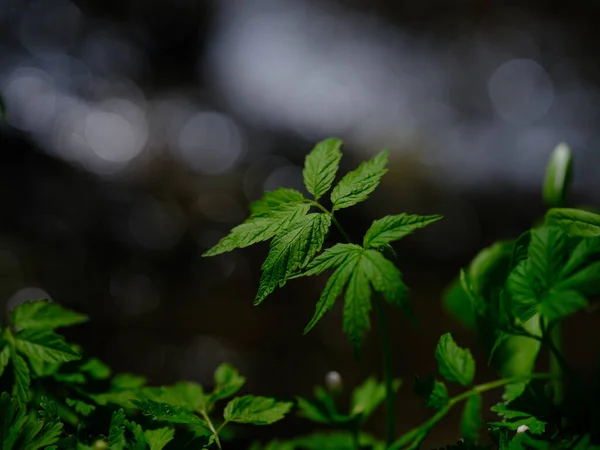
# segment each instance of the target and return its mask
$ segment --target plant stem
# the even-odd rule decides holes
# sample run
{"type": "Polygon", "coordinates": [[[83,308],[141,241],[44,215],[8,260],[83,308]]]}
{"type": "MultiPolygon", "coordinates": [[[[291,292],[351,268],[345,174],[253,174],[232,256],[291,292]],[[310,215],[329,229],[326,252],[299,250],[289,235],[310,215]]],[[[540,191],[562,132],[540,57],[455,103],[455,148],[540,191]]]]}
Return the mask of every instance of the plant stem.
{"type": "Polygon", "coordinates": [[[217,430],[216,430],[207,413],[205,410],[201,410],[200,413],[204,419],[205,419],[210,430],[212,432],[215,439],[215,442],[218,448],[218,449],[222,450],[222,448],[218,433],[222,427],[222,426],[217,430]]]}
{"type": "Polygon", "coordinates": [[[351,243],[351,239],[339,222],[334,216],[334,213],[328,210],[319,203],[316,201],[311,201],[311,205],[315,206],[316,207],[326,214],[329,215],[333,223],[340,232],[345,240],[349,243],[351,243]]]}
{"type": "Polygon", "coordinates": [[[473,388],[458,395],[448,400],[447,404],[428,420],[421,425],[405,433],[391,446],[389,446],[389,450],[411,449],[415,449],[427,435],[431,428],[437,424],[450,410],[454,406],[469,397],[513,383],[527,381],[533,379],[544,379],[553,378],[553,374],[531,374],[530,376],[526,376],[506,378],[474,386],[473,388]]]}
{"type": "Polygon", "coordinates": [[[550,358],[549,362],[550,368],[550,372],[557,377],[553,382],[554,388],[554,404],[560,404],[564,399],[564,382],[562,379],[563,369],[563,365],[566,364],[562,356],[562,327],[560,323],[556,323],[549,333],[549,338],[550,358]]]}
{"type": "Polygon", "coordinates": [[[394,400],[392,365],[391,344],[383,303],[380,296],[377,293],[374,297],[374,302],[380,326],[383,363],[383,370],[386,395],[385,400],[386,441],[388,446],[393,442],[395,435],[394,400]]]}

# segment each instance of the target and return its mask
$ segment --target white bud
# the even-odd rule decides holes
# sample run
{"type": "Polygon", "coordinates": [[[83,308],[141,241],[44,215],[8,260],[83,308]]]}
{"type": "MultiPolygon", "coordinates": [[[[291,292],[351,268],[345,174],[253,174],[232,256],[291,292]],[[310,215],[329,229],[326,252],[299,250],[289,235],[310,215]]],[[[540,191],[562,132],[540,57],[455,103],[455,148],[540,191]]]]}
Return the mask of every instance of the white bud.
{"type": "Polygon", "coordinates": [[[524,433],[530,430],[530,428],[526,425],[522,425],[517,428],[516,434],[519,434],[524,433]]]}
{"type": "Polygon", "coordinates": [[[342,387],[342,378],[340,374],[336,371],[331,371],[326,374],[325,379],[325,383],[328,389],[333,392],[337,392],[341,391],[342,387]]]}

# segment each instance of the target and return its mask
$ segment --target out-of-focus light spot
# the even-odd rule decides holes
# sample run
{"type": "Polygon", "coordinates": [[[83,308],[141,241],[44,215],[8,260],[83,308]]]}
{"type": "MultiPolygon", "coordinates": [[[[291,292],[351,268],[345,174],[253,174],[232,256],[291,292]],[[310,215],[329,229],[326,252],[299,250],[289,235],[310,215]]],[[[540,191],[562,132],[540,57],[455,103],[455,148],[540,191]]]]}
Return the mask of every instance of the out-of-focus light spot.
{"type": "Polygon", "coordinates": [[[21,42],[32,54],[39,55],[51,52],[64,53],[70,50],[76,42],[81,25],[82,14],[74,4],[67,0],[37,0],[30,3],[19,25],[19,34],[21,42]]]}
{"type": "Polygon", "coordinates": [[[55,116],[56,100],[56,91],[54,87],[52,78],[45,72],[38,69],[28,67],[15,69],[8,78],[2,91],[9,113],[7,119],[11,125],[26,131],[33,132],[37,131],[41,128],[47,128],[55,116]]]}
{"type": "Polygon", "coordinates": [[[220,174],[231,170],[243,152],[244,144],[240,129],[230,118],[223,114],[212,112],[201,112],[191,117],[179,132],[178,147],[179,154],[183,161],[197,171],[208,174],[220,174]]]}
{"type": "Polygon", "coordinates": [[[528,59],[513,59],[503,64],[494,72],[488,84],[488,91],[493,105],[499,115],[507,122],[518,124],[529,124],[541,118],[548,112],[554,101],[554,89],[550,77],[544,68],[535,61],[528,59]]]}
{"type": "Polygon", "coordinates": [[[116,299],[116,306],[126,314],[134,316],[150,312],[158,307],[160,302],[160,297],[152,281],[148,276],[140,274],[117,274],[111,278],[110,285],[110,292],[116,299]]]}
{"type": "Polygon", "coordinates": [[[151,198],[147,198],[139,201],[134,205],[129,217],[129,230],[134,239],[142,246],[154,250],[165,250],[171,248],[176,245],[184,231],[185,227],[184,219],[183,215],[175,205],[168,204],[151,198]]]}
{"type": "Polygon", "coordinates": [[[302,169],[297,166],[289,165],[291,166],[286,166],[275,169],[267,178],[264,182],[263,187],[263,191],[271,191],[281,187],[290,188],[302,191],[303,193],[305,189],[303,181],[302,169]]]}
{"type": "Polygon", "coordinates": [[[254,201],[261,197],[265,190],[265,181],[276,169],[291,165],[291,162],[286,158],[280,156],[270,155],[262,158],[255,158],[246,170],[243,177],[243,186],[246,197],[249,201],[254,201]]]}
{"type": "Polygon", "coordinates": [[[29,301],[36,300],[46,299],[52,301],[50,295],[44,290],[40,288],[36,287],[26,287],[15,292],[9,299],[6,304],[6,309],[5,313],[7,317],[13,309],[22,303],[29,301]]]}
{"type": "Polygon", "coordinates": [[[130,122],[118,114],[100,111],[93,111],[86,117],[85,130],[85,137],[90,148],[100,157],[110,162],[128,162],[141,152],[143,143],[130,122]]]}
{"type": "Polygon", "coordinates": [[[211,220],[216,222],[233,223],[240,222],[245,218],[246,212],[236,200],[228,194],[216,192],[211,192],[199,195],[196,204],[202,214],[211,220]]]}

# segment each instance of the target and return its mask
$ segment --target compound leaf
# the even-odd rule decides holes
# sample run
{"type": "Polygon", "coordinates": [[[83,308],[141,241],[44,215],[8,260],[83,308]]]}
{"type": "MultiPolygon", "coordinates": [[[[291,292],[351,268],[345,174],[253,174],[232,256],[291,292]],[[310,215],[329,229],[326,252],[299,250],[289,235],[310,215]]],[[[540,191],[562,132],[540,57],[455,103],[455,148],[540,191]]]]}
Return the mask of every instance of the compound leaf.
{"type": "Polygon", "coordinates": [[[258,397],[250,395],[237,397],[230,401],[225,408],[224,413],[224,419],[229,422],[233,422],[258,425],[265,425],[270,424],[282,419],[289,412],[293,405],[291,402],[277,402],[274,398],[258,397]]]}
{"type": "Polygon", "coordinates": [[[328,214],[313,213],[300,217],[293,221],[272,240],[268,256],[262,266],[262,274],[259,289],[254,302],[255,306],[259,304],[278,286],[282,287],[293,272],[306,266],[312,258],[321,248],[331,224],[331,218],[328,214]]]}
{"type": "Polygon", "coordinates": [[[146,399],[144,400],[132,400],[131,403],[141,410],[143,414],[152,417],[153,420],[163,421],[172,423],[205,425],[207,423],[187,409],[181,406],[173,405],[165,403],[160,403],[153,400],[146,399]]]}
{"type": "Polygon", "coordinates": [[[251,216],[243,223],[233,228],[230,233],[202,255],[203,257],[213,256],[239,248],[243,248],[272,238],[284,227],[296,218],[303,216],[307,213],[310,207],[300,192],[290,189],[281,188],[275,191],[265,193],[264,197],[251,206],[251,216]]]}
{"type": "Polygon", "coordinates": [[[379,184],[382,176],[387,172],[386,166],[388,161],[389,150],[384,150],[370,160],[360,164],[357,169],[346,174],[334,188],[331,195],[331,200],[333,204],[332,211],[334,211],[352,206],[367,199],[370,194],[374,191],[379,184]]]}
{"type": "Polygon", "coordinates": [[[15,343],[18,350],[32,359],[40,360],[51,363],[66,362],[80,359],[81,355],[70,347],[65,341],[63,337],[47,329],[25,329],[15,334],[15,343]]]}
{"type": "Polygon", "coordinates": [[[378,220],[375,220],[364,236],[363,245],[366,248],[379,248],[410,234],[418,229],[423,228],[441,219],[442,215],[426,216],[411,215],[405,213],[393,216],[386,216],[378,220]]]}
{"type": "Polygon", "coordinates": [[[437,346],[435,354],[440,374],[448,381],[458,383],[466,386],[471,385],[474,379],[475,371],[475,363],[473,358],[469,349],[463,349],[458,346],[450,333],[445,333],[440,339],[437,346]]]}
{"type": "Polygon", "coordinates": [[[334,138],[330,138],[318,143],[306,157],[303,172],[304,183],[308,191],[317,200],[329,191],[332,185],[336,175],[342,155],[340,149],[343,144],[341,140],[334,138]]]}
{"type": "Polygon", "coordinates": [[[57,303],[46,300],[36,300],[22,303],[14,308],[11,313],[11,320],[14,326],[24,329],[39,328],[50,329],[54,329],[59,327],[70,326],[82,323],[88,320],[87,316],[64,308],[57,303]]]}

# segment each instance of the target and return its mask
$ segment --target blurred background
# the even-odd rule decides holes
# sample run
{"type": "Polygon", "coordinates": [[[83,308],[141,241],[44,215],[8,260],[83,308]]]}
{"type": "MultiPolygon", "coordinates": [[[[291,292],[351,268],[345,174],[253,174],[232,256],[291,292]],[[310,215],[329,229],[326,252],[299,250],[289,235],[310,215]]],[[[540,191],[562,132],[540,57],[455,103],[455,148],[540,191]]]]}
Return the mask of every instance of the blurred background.
{"type": "MultiPolygon", "coordinates": [[[[91,315],[91,323],[75,330],[73,337],[116,370],[145,374],[154,385],[188,379],[211,385],[213,369],[224,360],[235,364],[248,379],[247,392],[282,396],[309,395],[329,370],[339,371],[349,389],[371,374],[381,375],[377,324],[366,342],[363,361],[357,365],[341,328],[341,303],[306,337],[301,336],[326,279],[295,279],[258,307],[252,307],[267,244],[208,259],[199,256],[246,217],[249,202],[280,186],[302,189],[302,159],[318,140],[335,135],[346,142],[342,174],[385,147],[390,147],[390,171],[371,200],[338,214],[352,236],[360,237],[373,219],[392,213],[445,214],[445,219],[394,246],[423,329],[410,326],[398,311],[388,311],[393,338],[395,374],[405,380],[397,401],[399,429],[408,430],[430,414],[411,391],[413,374],[434,371],[434,348],[440,333],[453,331],[461,345],[471,345],[472,337],[441,307],[441,292],[477,251],[497,239],[515,237],[543,213],[541,185],[547,157],[558,142],[568,141],[575,155],[573,204],[599,205],[600,86],[598,2],[520,1],[517,9],[500,0],[423,1],[383,0],[0,0],[0,93],[6,104],[6,122],[0,125],[0,295],[3,314],[22,301],[45,297],[91,315]]],[[[585,371],[593,367],[582,318],[567,334],[571,360],[585,371]]],[[[458,410],[436,430],[426,445],[435,446],[458,439],[458,410]]],[[[291,420],[258,433],[290,436],[313,428],[307,422],[291,420]]],[[[383,434],[382,414],[370,422],[369,431],[383,434]]],[[[480,365],[479,378],[492,376],[475,349],[480,365]]],[[[339,238],[333,230],[328,242],[339,238]]]]}

